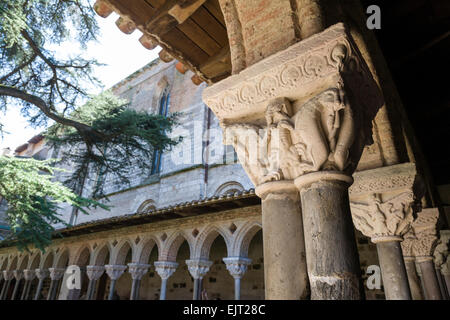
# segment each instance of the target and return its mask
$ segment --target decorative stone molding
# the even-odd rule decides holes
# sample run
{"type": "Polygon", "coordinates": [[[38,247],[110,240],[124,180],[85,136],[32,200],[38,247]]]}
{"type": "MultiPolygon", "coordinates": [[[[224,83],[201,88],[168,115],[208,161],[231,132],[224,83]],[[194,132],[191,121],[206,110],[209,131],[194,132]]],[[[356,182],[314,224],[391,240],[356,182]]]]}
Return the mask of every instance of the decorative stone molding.
{"type": "Polygon", "coordinates": [[[352,217],[355,227],[368,237],[370,237],[372,242],[376,243],[386,241],[403,241],[402,236],[408,231],[413,220],[413,210],[414,196],[411,190],[408,192],[404,192],[383,201],[382,194],[376,193],[368,195],[366,203],[361,203],[351,202],[351,207],[352,217]]]}
{"type": "Polygon", "coordinates": [[[130,273],[133,280],[141,280],[143,276],[147,273],[150,267],[150,264],[130,263],[128,265],[129,269],[128,272],[130,273]]]}
{"type": "MultiPolygon", "coordinates": [[[[357,198],[360,196],[364,197],[369,194],[374,193],[384,193],[408,190],[413,190],[417,177],[417,171],[414,163],[404,163],[395,165],[357,172],[353,173],[354,182],[349,189],[350,198],[357,198]]],[[[414,190],[417,198],[421,198],[421,192],[414,190]]]]}
{"type": "Polygon", "coordinates": [[[441,269],[441,268],[447,260],[449,253],[450,234],[450,230],[440,230],[440,237],[439,239],[433,255],[434,257],[434,264],[437,269],[441,269]]]}
{"type": "Polygon", "coordinates": [[[35,269],[35,272],[36,276],[39,280],[43,279],[47,279],[45,278],[49,277],[49,273],[50,274],[49,270],[45,269],[35,269]]]}
{"type": "Polygon", "coordinates": [[[416,238],[412,229],[411,227],[408,232],[403,236],[403,240],[401,243],[401,247],[404,259],[407,260],[415,260],[414,255],[412,250],[414,242],[416,238]]]}
{"type": "Polygon", "coordinates": [[[27,269],[26,269],[23,271],[25,280],[30,281],[34,279],[36,275],[35,270],[27,269]]]}
{"type": "Polygon", "coordinates": [[[13,274],[15,279],[18,281],[22,279],[23,277],[23,270],[13,270],[13,274]]]}
{"type": "Polygon", "coordinates": [[[188,267],[188,269],[190,273],[194,279],[202,279],[208,272],[213,262],[211,261],[201,259],[199,260],[186,260],[186,263],[188,267]]]}
{"type": "Polygon", "coordinates": [[[49,268],[50,276],[51,280],[58,280],[62,278],[65,272],[65,269],[63,268],[49,268]]]}
{"type": "Polygon", "coordinates": [[[178,267],[178,263],[174,262],[166,261],[156,261],[154,263],[156,271],[161,278],[162,279],[167,279],[175,272],[177,267],[178,267]]]}
{"type": "Polygon", "coordinates": [[[242,257],[226,257],[228,258],[223,258],[223,260],[226,265],[226,267],[230,274],[233,278],[238,279],[242,278],[245,273],[246,273],[248,265],[251,264],[251,259],[242,257]]]}
{"type": "Polygon", "coordinates": [[[9,271],[5,270],[3,272],[3,277],[5,280],[6,281],[12,280],[14,278],[14,274],[13,271],[9,271]]]}
{"type": "Polygon", "coordinates": [[[89,265],[87,266],[86,267],[86,273],[90,281],[91,280],[98,280],[103,274],[105,270],[105,266],[89,265]]]}
{"type": "Polygon", "coordinates": [[[111,280],[115,280],[119,279],[122,274],[123,274],[127,267],[126,265],[105,265],[105,269],[107,274],[111,280]]]}
{"type": "Polygon", "coordinates": [[[224,143],[233,145],[244,169],[255,186],[271,181],[284,180],[292,180],[304,174],[319,171],[336,171],[351,175],[355,169],[365,145],[372,143],[371,121],[383,103],[380,92],[344,25],[339,23],[318,34],[298,43],[251,66],[243,71],[205,89],[203,93],[204,101],[216,114],[224,131],[224,143]]]}
{"type": "Polygon", "coordinates": [[[437,208],[427,208],[429,209],[424,209],[420,212],[418,214],[417,218],[413,221],[412,226],[416,239],[413,244],[413,253],[419,263],[421,261],[432,260],[433,252],[437,243],[437,235],[436,226],[439,215],[439,212],[437,208]]]}

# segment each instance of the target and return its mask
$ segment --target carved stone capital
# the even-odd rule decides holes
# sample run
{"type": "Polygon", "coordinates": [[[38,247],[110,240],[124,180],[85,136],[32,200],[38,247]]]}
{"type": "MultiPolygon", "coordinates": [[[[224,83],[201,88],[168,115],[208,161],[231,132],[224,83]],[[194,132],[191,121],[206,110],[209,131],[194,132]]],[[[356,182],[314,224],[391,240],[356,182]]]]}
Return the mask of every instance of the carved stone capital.
{"type": "Polygon", "coordinates": [[[36,276],[39,280],[44,279],[45,279],[50,276],[49,275],[50,273],[48,269],[35,269],[35,272],[36,276]]]}
{"type": "Polygon", "coordinates": [[[23,270],[13,270],[13,273],[14,277],[17,281],[22,279],[23,277],[23,270]]]}
{"type": "Polygon", "coordinates": [[[238,279],[242,278],[245,273],[247,270],[248,265],[251,263],[251,259],[247,258],[239,257],[226,257],[228,258],[223,258],[223,260],[226,265],[226,267],[229,272],[233,278],[238,279]]]}
{"type": "Polygon", "coordinates": [[[169,261],[157,261],[154,263],[156,271],[161,278],[162,279],[167,279],[175,272],[177,267],[178,267],[178,263],[169,261]]]}
{"type": "Polygon", "coordinates": [[[403,236],[403,240],[401,243],[401,247],[403,256],[405,260],[415,260],[415,258],[412,250],[414,242],[416,238],[412,229],[411,227],[408,232],[403,236]]]}
{"type": "Polygon", "coordinates": [[[216,114],[224,131],[224,144],[233,145],[241,164],[256,187],[269,181],[293,180],[305,174],[323,171],[331,171],[351,175],[355,169],[365,145],[372,143],[372,121],[383,102],[380,91],[351,37],[343,24],[339,23],[322,32],[302,41],[247,68],[240,73],[227,78],[205,89],[203,93],[204,101],[216,114]]]}
{"type": "Polygon", "coordinates": [[[25,280],[30,281],[34,279],[36,275],[35,270],[27,269],[26,269],[23,271],[25,280]]]}
{"type": "Polygon", "coordinates": [[[151,265],[147,264],[133,263],[129,263],[128,265],[129,269],[128,272],[130,273],[133,280],[141,280],[143,276],[147,273],[151,265]]]}
{"type": "Polygon", "coordinates": [[[210,266],[214,263],[211,261],[201,259],[199,260],[186,260],[186,263],[188,267],[188,269],[190,273],[194,279],[201,279],[206,275],[209,270],[210,266]]]}
{"type": "Polygon", "coordinates": [[[441,268],[446,261],[449,254],[450,232],[450,230],[440,230],[440,236],[433,254],[434,258],[434,264],[437,269],[441,269],[441,268]]]}
{"type": "Polygon", "coordinates": [[[122,274],[123,274],[127,267],[126,265],[105,265],[105,269],[107,274],[111,280],[115,280],[119,279],[122,274]]]}
{"type": "Polygon", "coordinates": [[[98,280],[103,274],[105,270],[105,266],[89,265],[86,268],[86,273],[89,279],[92,280],[98,280]]]}
{"type": "Polygon", "coordinates": [[[437,208],[430,208],[426,209],[422,209],[422,211],[418,213],[417,218],[413,221],[412,226],[416,239],[413,244],[413,253],[416,258],[418,262],[427,260],[431,260],[433,256],[433,252],[437,243],[437,233],[436,226],[439,215],[439,212],[437,208]]]}
{"type": "Polygon", "coordinates": [[[14,274],[12,270],[4,270],[3,273],[3,277],[5,280],[6,281],[12,280],[14,278],[14,274]]]}
{"type": "Polygon", "coordinates": [[[413,220],[413,210],[414,196],[411,190],[393,196],[383,197],[383,195],[378,193],[371,194],[367,196],[366,201],[351,202],[351,209],[353,222],[356,228],[372,240],[373,243],[388,241],[402,241],[404,235],[409,229],[413,220]]]}
{"type": "Polygon", "coordinates": [[[51,280],[58,280],[62,278],[65,272],[65,269],[63,268],[49,268],[50,276],[51,280]]]}

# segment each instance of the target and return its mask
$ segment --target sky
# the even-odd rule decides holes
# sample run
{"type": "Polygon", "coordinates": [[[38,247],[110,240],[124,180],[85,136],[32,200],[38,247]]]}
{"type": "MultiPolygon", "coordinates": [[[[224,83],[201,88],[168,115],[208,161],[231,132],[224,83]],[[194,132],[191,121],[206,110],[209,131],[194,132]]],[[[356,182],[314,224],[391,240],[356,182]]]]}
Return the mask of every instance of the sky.
{"type": "MultiPolygon", "coordinates": [[[[142,34],[138,29],[129,35],[125,34],[119,30],[115,23],[119,16],[113,12],[107,19],[96,16],[100,29],[98,38],[98,42],[93,42],[89,43],[87,49],[83,54],[87,58],[94,58],[101,63],[107,64],[104,66],[100,66],[95,69],[95,75],[103,84],[105,89],[109,88],[156,58],[161,48],[158,47],[151,51],[143,47],[138,40],[142,34]]],[[[0,151],[8,147],[12,150],[25,143],[31,138],[42,131],[42,128],[38,129],[34,129],[29,126],[25,118],[20,115],[20,109],[11,105],[5,115],[1,112],[0,116],[4,125],[4,133],[3,140],[0,136],[0,151]]],[[[80,51],[79,46],[75,43],[68,43],[56,48],[52,48],[62,55],[69,52],[80,51]]]]}

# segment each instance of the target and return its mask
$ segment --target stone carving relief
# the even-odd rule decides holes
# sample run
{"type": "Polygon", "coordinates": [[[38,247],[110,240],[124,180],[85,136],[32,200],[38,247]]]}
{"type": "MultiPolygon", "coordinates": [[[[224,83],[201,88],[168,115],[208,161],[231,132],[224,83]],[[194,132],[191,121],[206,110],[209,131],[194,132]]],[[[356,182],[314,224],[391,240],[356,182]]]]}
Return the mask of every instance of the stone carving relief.
{"type": "Polygon", "coordinates": [[[436,268],[441,268],[442,266],[446,261],[448,257],[449,253],[450,234],[450,230],[441,230],[440,233],[440,238],[437,243],[433,256],[434,256],[434,263],[436,268]]]}
{"type": "Polygon", "coordinates": [[[369,195],[367,204],[351,202],[351,207],[352,217],[355,227],[365,235],[371,238],[373,242],[377,242],[382,241],[387,238],[392,241],[394,237],[402,241],[402,236],[408,231],[413,220],[413,207],[414,197],[412,192],[404,192],[384,202],[381,199],[381,194],[373,194],[369,195]]]}
{"type": "Polygon", "coordinates": [[[342,25],[338,25],[310,40],[294,45],[286,50],[248,68],[239,75],[233,76],[204,90],[204,100],[217,116],[224,131],[224,144],[233,144],[240,162],[256,187],[264,182],[294,179],[304,174],[323,170],[336,171],[352,174],[356,167],[365,145],[372,143],[372,120],[382,104],[381,95],[368,70],[342,25]]]}
{"type": "Polygon", "coordinates": [[[437,208],[430,208],[428,209],[424,209],[420,212],[418,214],[417,218],[413,221],[412,226],[416,239],[413,244],[413,253],[416,258],[418,257],[430,259],[432,258],[433,252],[437,243],[437,233],[436,226],[439,215],[439,212],[437,208]]]}

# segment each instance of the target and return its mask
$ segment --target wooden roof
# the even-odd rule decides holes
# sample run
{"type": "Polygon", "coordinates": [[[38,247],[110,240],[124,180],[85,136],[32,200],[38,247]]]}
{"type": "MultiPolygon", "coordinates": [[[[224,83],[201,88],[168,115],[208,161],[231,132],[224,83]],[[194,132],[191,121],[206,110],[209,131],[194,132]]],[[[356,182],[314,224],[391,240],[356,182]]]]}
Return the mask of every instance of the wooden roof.
{"type": "Polygon", "coordinates": [[[176,68],[183,73],[188,69],[192,70],[196,75],[192,79],[196,85],[204,81],[210,84],[227,77],[231,74],[231,65],[229,43],[223,15],[218,0],[98,0],[94,6],[95,11],[102,17],[106,17],[114,11],[121,16],[116,22],[120,30],[126,33],[132,33],[136,28],[143,32],[140,42],[148,49],[152,49],[159,45],[164,49],[160,52],[160,59],[168,63],[174,58],[181,62],[176,68]]]}

